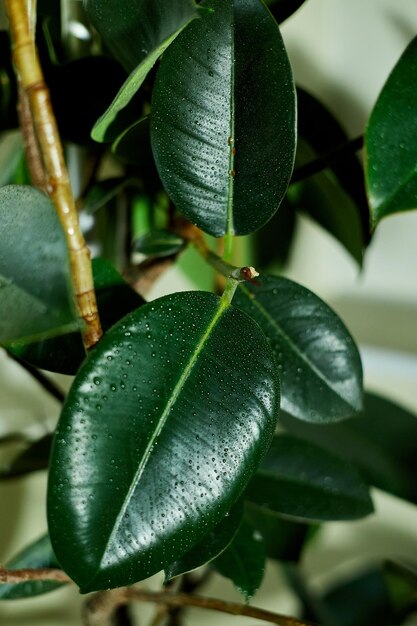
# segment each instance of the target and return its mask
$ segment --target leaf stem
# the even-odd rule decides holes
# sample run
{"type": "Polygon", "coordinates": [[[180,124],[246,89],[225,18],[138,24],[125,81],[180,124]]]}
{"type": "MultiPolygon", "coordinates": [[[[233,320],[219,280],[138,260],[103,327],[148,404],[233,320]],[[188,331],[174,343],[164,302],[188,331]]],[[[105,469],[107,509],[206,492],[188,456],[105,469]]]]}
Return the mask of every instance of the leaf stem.
{"type": "Polygon", "coordinates": [[[259,275],[253,267],[238,267],[230,263],[209,249],[204,240],[201,230],[189,223],[186,223],[179,226],[175,231],[184,239],[193,245],[207,262],[215,269],[227,279],[231,278],[239,282],[243,282],[247,280],[251,281],[259,275]]]}
{"type": "Polygon", "coordinates": [[[334,150],[327,153],[309,162],[295,170],[291,179],[290,184],[291,185],[299,182],[322,171],[351,153],[359,150],[363,147],[364,141],[364,136],[362,135],[343,144],[334,150]]]}
{"type": "Polygon", "coordinates": [[[46,189],[54,204],[63,227],[69,252],[73,285],[78,313],[85,323],[83,331],[83,341],[86,351],[98,342],[102,334],[97,307],[89,252],[80,229],[76,207],[71,188],[55,117],[52,110],[48,88],[45,83],[29,21],[27,2],[23,0],[6,0],[5,4],[9,20],[15,66],[21,86],[27,96],[34,129],[38,143],[44,170],[46,189]]]}
{"type": "Polygon", "coordinates": [[[226,285],[223,293],[221,299],[223,307],[227,307],[230,306],[238,285],[240,281],[232,277],[229,277],[226,282],[226,285]]]}
{"type": "Polygon", "coordinates": [[[228,231],[224,237],[224,248],[223,257],[226,261],[231,262],[233,258],[233,252],[234,236],[232,232],[228,231]]]}

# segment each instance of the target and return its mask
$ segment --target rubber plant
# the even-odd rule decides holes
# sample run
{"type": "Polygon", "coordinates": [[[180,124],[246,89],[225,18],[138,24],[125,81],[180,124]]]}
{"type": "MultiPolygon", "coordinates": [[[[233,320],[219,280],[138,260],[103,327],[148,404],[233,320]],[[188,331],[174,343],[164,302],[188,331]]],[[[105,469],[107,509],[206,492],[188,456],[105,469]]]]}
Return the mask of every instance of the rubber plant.
{"type": "Polygon", "coordinates": [[[311,94],[296,88],[279,24],[304,3],[290,0],[85,0],[77,8],[78,45],[63,35],[64,7],[38,0],[5,0],[10,33],[1,32],[0,125],[5,132],[21,124],[25,155],[10,154],[0,176],[0,342],[6,352],[64,404],[55,432],[26,443],[0,475],[3,481],[35,471],[48,471],[48,530],[0,570],[0,600],[32,597],[71,583],[87,594],[85,624],[135,623],[125,607],[136,600],[162,605],[154,623],[182,624],[184,608],[191,606],[249,617],[284,626],[300,626],[312,622],[331,626],[403,623],[416,602],[416,567],[397,563],[381,566],[337,589],[314,596],[296,567],[304,548],[327,520],[355,520],[373,513],[370,489],[375,486],[416,504],[417,492],[411,472],[416,450],[416,418],[389,401],[364,392],[358,348],[341,319],[313,292],[281,275],[293,241],[297,214],[304,211],[337,238],[359,265],[379,219],[416,206],[417,154],[410,138],[417,127],[417,39],[412,41],[389,77],[371,115],[364,138],[349,140],[340,122],[311,94]],[[299,617],[276,614],[248,604],[261,583],[267,558],[281,562],[301,606],[299,617]],[[177,263],[197,287],[146,302],[147,293],[158,278],[177,263]],[[238,604],[194,594],[213,570],[230,579],[248,601],[238,604]],[[78,171],[74,198],[64,157],[67,141],[77,145],[78,171]],[[75,376],[66,398],[44,370],[75,376]],[[151,592],[142,581],[164,570],[165,589],[151,592]],[[84,233],[97,253],[92,264],[84,233]],[[364,167],[357,153],[365,141],[364,167]]]}

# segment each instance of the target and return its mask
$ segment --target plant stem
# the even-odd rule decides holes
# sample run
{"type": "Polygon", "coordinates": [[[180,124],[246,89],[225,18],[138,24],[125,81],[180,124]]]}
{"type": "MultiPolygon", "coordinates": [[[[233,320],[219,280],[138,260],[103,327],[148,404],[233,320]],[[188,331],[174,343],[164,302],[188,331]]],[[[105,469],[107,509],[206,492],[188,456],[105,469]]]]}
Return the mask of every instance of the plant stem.
{"type": "Polygon", "coordinates": [[[244,616],[282,626],[309,626],[306,622],[287,616],[247,605],[228,602],[218,599],[210,598],[182,593],[153,592],[130,587],[106,592],[100,592],[90,597],[85,606],[84,619],[85,626],[107,626],[110,622],[112,616],[117,608],[129,601],[149,602],[168,607],[191,607],[215,611],[237,616],[244,616]]]}
{"type": "Polygon", "coordinates": [[[37,569],[30,569],[8,570],[0,566],[0,584],[17,584],[29,581],[53,581],[63,583],[72,583],[71,579],[62,570],[56,569],[39,568],[37,569]]]}
{"type": "Polygon", "coordinates": [[[27,363],[18,357],[13,354],[8,352],[8,355],[14,360],[32,376],[45,390],[57,400],[62,404],[65,400],[65,394],[57,387],[53,381],[48,378],[37,369],[33,366],[27,363]]]}
{"type": "MultiPolygon", "coordinates": [[[[118,608],[130,601],[148,602],[169,607],[193,607],[235,615],[245,616],[265,621],[280,626],[310,626],[305,622],[291,617],[243,604],[228,602],[218,599],[186,594],[186,593],[155,592],[128,587],[103,592],[99,592],[90,597],[85,606],[85,624],[89,626],[104,626],[118,608]]],[[[39,580],[46,580],[67,583],[73,582],[62,570],[38,568],[40,569],[8,570],[0,567],[0,583],[9,584],[15,584],[28,581],[39,580]]]]}
{"type": "Polygon", "coordinates": [[[233,257],[233,250],[234,236],[231,232],[227,232],[224,238],[224,249],[223,258],[227,261],[232,261],[233,257]]]}
{"type": "Polygon", "coordinates": [[[362,135],[345,143],[334,150],[325,154],[314,160],[309,162],[295,170],[291,179],[290,184],[291,185],[299,182],[322,171],[349,154],[358,151],[363,147],[364,141],[364,136],[362,135]]]}
{"type": "Polygon", "coordinates": [[[126,599],[144,602],[152,602],[158,604],[162,604],[169,607],[193,607],[235,615],[245,616],[264,621],[281,626],[307,626],[307,623],[294,618],[247,605],[228,602],[218,599],[190,595],[182,593],[174,594],[167,592],[153,592],[132,588],[125,588],[126,599]]]}
{"type": "Polygon", "coordinates": [[[233,265],[219,256],[208,248],[205,242],[201,230],[189,223],[179,225],[176,231],[179,235],[192,244],[206,261],[227,279],[231,278],[238,282],[242,282],[246,280],[252,280],[259,275],[253,267],[238,267],[233,265]]]}
{"type": "Polygon", "coordinates": [[[14,60],[19,81],[28,98],[33,124],[40,150],[45,176],[46,189],[54,204],[64,229],[70,257],[72,279],[79,316],[84,320],[83,341],[86,350],[95,345],[102,335],[98,314],[89,252],[80,229],[76,207],[71,189],[56,121],[51,106],[49,92],[46,86],[36,50],[34,38],[30,27],[26,0],[5,0],[9,20],[14,60]]]}

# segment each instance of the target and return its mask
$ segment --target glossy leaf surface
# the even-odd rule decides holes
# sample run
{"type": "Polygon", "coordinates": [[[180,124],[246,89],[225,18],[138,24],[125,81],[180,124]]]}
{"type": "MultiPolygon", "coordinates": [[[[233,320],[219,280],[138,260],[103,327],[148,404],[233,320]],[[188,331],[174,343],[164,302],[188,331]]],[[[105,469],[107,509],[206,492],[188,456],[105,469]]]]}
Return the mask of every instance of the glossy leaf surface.
{"type": "Polygon", "coordinates": [[[197,8],[193,0],[178,0],[168,3],[164,0],[140,0],[135,2],[131,0],[87,0],[86,6],[89,17],[115,55],[131,73],[120,89],[110,106],[96,123],[91,136],[97,141],[109,141],[116,138],[112,126],[121,110],[127,106],[139,89],[151,69],[158,59],[188,23],[197,16],[197,8]]]}
{"type": "Polygon", "coordinates": [[[287,520],[280,517],[273,511],[247,503],[245,515],[248,520],[258,531],[262,535],[265,547],[267,557],[273,559],[281,561],[298,562],[303,548],[306,542],[311,525],[287,520]]]}
{"type": "Polygon", "coordinates": [[[272,354],[266,339],[252,320],[214,295],[201,292],[187,292],[167,296],[142,307],[128,316],[106,334],[80,371],[69,394],[61,416],[51,457],[49,489],[49,526],[53,544],[60,561],[84,592],[129,584],[158,572],[186,553],[220,522],[243,490],[268,447],[276,424],[279,404],[279,385],[272,354]]]}
{"type": "MultiPolygon", "coordinates": [[[[45,535],[28,546],[6,564],[7,569],[13,570],[20,569],[53,568],[60,568],[53,551],[50,541],[49,536],[45,535]]],[[[51,581],[28,581],[23,583],[13,584],[0,584],[0,600],[12,600],[28,598],[50,592],[62,586],[64,584],[51,581]]]]}
{"type": "Polygon", "coordinates": [[[158,71],[153,94],[151,125],[151,138],[156,163],[164,186],[179,210],[206,232],[219,237],[227,233],[242,235],[255,231],[272,217],[284,196],[292,170],[295,150],[295,94],[289,62],[277,24],[260,0],[205,0],[201,5],[213,9],[212,13],[192,23],[177,39],[165,54],[158,71]]]}
{"type": "Polygon", "coordinates": [[[232,302],[256,320],[268,338],[277,359],[282,389],[282,408],[298,418],[316,423],[333,422],[346,418],[362,409],[362,370],[358,350],[343,323],[329,307],[313,293],[300,285],[287,279],[263,275],[256,284],[240,284],[232,302]]]}
{"type": "MultiPolygon", "coordinates": [[[[123,279],[110,262],[104,259],[98,258],[93,260],[93,274],[98,306],[102,327],[105,332],[124,316],[144,304],[143,298],[132,289],[123,279]]],[[[22,345],[16,342],[12,347],[12,352],[25,361],[35,366],[50,371],[70,375],[75,375],[86,356],[80,333],[72,333],[64,336],[33,343],[22,345]]]]}
{"type": "Polygon", "coordinates": [[[233,540],[226,550],[217,558],[211,563],[211,567],[223,576],[231,580],[239,592],[243,594],[248,601],[254,595],[262,582],[265,569],[265,565],[266,555],[262,537],[248,521],[244,520],[233,540]]]}
{"type": "Polygon", "coordinates": [[[170,256],[179,252],[187,243],[179,236],[167,231],[152,231],[144,235],[134,241],[133,248],[134,252],[140,252],[146,256],[155,257],[161,257],[170,256]]]}
{"type": "Polygon", "coordinates": [[[367,481],[376,487],[417,504],[417,487],[414,478],[416,469],[417,447],[417,417],[400,406],[382,397],[367,392],[364,399],[364,411],[358,417],[339,424],[322,426],[303,423],[285,414],[281,415],[281,422],[288,431],[317,445],[356,466],[367,481]]]}
{"type": "Polygon", "coordinates": [[[53,206],[49,199],[41,192],[29,187],[11,185],[0,189],[0,219],[2,227],[0,233],[0,343],[4,345],[16,340],[28,341],[40,337],[67,333],[77,328],[79,324],[72,306],[72,297],[70,289],[70,277],[69,262],[64,234],[53,206]]]}
{"type": "Polygon", "coordinates": [[[370,118],[365,137],[365,144],[367,160],[366,179],[373,224],[375,225],[382,218],[393,213],[417,208],[417,144],[415,140],[417,133],[417,38],[414,38],[407,48],[390,75],[378,99],[370,118]]]}
{"type": "Polygon", "coordinates": [[[165,568],[165,582],[173,578],[180,575],[191,571],[210,562],[221,554],[231,542],[236,534],[242,521],[243,509],[241,500],[240,500],[216,527],[188,552],[179,559],[165,568]]]}
{"type": "Polygon", "coordinates": [[[250,502],[292,518],[316,521],[331,520],[356,519],[370,514],[373,508],[367,487],[353,467],[333,456],[319,447],[288,435],[282,435],[274,438],[272,445],[259,470],[247,488],[245,495],[250,502]]]}

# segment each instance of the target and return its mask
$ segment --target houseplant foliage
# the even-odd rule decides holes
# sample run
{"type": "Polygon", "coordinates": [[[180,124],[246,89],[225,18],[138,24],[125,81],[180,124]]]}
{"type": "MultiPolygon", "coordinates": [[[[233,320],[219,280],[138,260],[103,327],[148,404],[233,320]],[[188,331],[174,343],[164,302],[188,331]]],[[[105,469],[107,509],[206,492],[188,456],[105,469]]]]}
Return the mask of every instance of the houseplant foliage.
{"type": "MultiPolygon", "coordinates": [[[[416,155],[407,135],[417,124],[415,97],[416,42],[411,43],[391,74],[370,118],[365,137],[365,175],[356,152],[363,140],[349,141],[339,121],[312,95],[296,89],[279,24],[303,4],[286,0],[175,0],[85,0],[81,18],[89,42],[77,52],[61,37],[60,11],[45,1],[6,0],[11,36],[1,32],[0,130],[15,129],[18,104],[26,151],[1,172],[0,207],[0,343],[10,355],[47,385],[39,369],[75,376],[54,434],[24,444],[1,476],[3,481],[39,470],[48,470],[48,528],[44,537],[26,548],[1,571],[0,599],[22,598],[49,592],[62,584],[75,583],[83,593],[123,588],[113,605],[149,598],[168,607],[194,605],[242,614],[289,626],[313,621],[331,625],[358,624],[382,614],[393,623],[403,623],[415,602],[416,578],[414,566],[392,563],[313,600],[300,581],[295,564],[322,522],[359,519],[373,512],[372,485],[416,504],[417,496],[410,472],[416,449],[416,418],[383,398],[364,393],[359,349],[340,318],[316,294],[279,274],[290,250],[298,212],[307,213],[341,243],[360,266],[373,228],[384,215],[415,207],[416,155]],[[261,583],[267,557],[286,564],[287,577],[300,597],[305,616],[299,619],[174,593],[187,588],[188,572],[213,570],[231,579],[248,601],[261,583]],[[194,249],[215,274],[212,293],[199,288],[146,302],[146,288],[160,273],[194,249]],[[76,142],[84,170],[76,205],[71,193],[57,130],[65,141],[76,142]],[[76,211],[96,219],[96,230],[88,235],[102,254],[91,265],[76,211]],[[170,591],[152,595],[133,585],[163,570],[170,591]],[[236,253],[236,236],[244,236],[255,270],[236,253]],[[348,590],[361,598],[362,614],[345,613],[348,590]],[[381,590],[373,605],[366,605],[367,588],[381,590]],[[63,96],[76,93],[82,80],[82,105],[63,96]],[[103,175],[102,164],[113,163],[116,174],[103,175]],[[121,221],[125,232],[122,248],[116,236],[121,221]],[[48,83],[54,112],[48,105],[48,83]]],[[[86,613],[86,624],[102,606],[92,603],[86,613]]]]}

